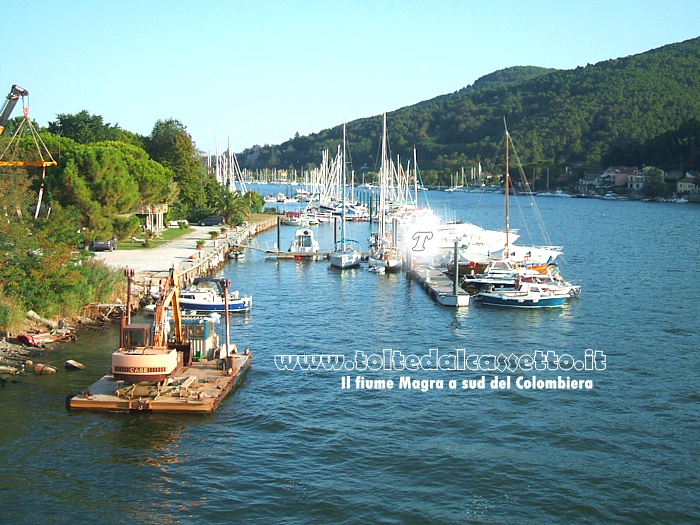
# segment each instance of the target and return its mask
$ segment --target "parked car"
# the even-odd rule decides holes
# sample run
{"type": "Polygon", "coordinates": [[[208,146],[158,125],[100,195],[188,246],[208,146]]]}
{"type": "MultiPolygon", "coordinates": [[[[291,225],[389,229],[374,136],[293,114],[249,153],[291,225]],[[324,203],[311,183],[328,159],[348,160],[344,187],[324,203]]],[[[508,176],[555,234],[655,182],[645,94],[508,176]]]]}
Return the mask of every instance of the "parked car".
{"type": "Polygon", "coordinates": [[[208,226],[223,225],[224,223],[224,217],[222,216],[208,216],[200,221],[199,225],[202,226],[208,226]]]}
{"type": "Polygon", "coordinates": [[[89,249],[92,251],[114,251],[117,247],[117,240],[114,236],[113,238],[106,240],[94,240],[90,242],[89,249]]]}

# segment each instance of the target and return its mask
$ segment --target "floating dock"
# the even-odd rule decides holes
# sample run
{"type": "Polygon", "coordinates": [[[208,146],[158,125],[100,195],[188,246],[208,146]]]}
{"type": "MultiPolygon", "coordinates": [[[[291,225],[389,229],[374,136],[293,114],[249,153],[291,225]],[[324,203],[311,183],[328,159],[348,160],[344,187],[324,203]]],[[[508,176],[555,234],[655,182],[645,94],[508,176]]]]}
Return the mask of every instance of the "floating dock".
{"type": "Polygon", "coordinates": [[[129,384],[114,379],[113,375],[105,375],[87,389],[69,399],[69,408],[74,409],[83,409],[117,411],[136,411],[210,413],[214,412],[223,400],[242,380],[252,361],[252,353],[235,353],[225,359],[194,362],[162,385],[129,384]]]}
{"type": "Polygon", "coordinates": [[[441,305],[453,307],[464,307],[470,304],[470,296],[467,292],[462,290],[446,272],[435,268],[421,266],[417,266],[409,272],[409,276],[423,288],[441,305]]]}
{"type": "Polygon", "coordinates": [[[280,259],[293,260],[309,259],[312,260],[324,260],[328,258],[330,252],[296,252],[267,250],[269,251],[265,251],[265,256],[267,257],[280,259]]]}

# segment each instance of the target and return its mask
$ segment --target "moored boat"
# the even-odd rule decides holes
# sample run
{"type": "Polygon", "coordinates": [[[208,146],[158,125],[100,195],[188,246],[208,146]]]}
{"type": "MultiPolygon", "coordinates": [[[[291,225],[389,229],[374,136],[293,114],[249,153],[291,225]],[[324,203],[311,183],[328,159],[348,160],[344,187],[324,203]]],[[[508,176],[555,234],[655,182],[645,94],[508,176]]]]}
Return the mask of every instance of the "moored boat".
{"type": "Polygon", "coordinates": [[[342,174],[341,229],[341,239],[335,243],[333,249],[329,254],[329,259],[331,267],[337,268],[342,270],[359,267],[362,257],[362,253],[359,244],[359,242],[346,238],[345,226],[346,216],[346,208],[345,179],[346,175],[345,168],[345,143],[346,145],[345,125],[343,125],[343,137],[342,174]]]}
{"type": "MultiPolygon", "coordinates": [[[[69,397],[68,406],[73,409],[124,410],[210,413],[216,410],[226,395],[236,386],[250,366],[252,355],[248,349],[239,353],[235,344],[230,346],[228,338],[228,317],[224,316],[226,323],[226,344],[214,352],[218,340],[213,329],[214,316],[194,316],[189,323],[181,314],[176,273],[173,269],[158,300],[153,323],[131,323],[130,319],[123,318],[120,333],[120,348],[112,354],[112,374],[106,375],[79,394],[69,397]],[[168,319],[168,307],[173,318],[168,319]]],[[[228,279],[222,284],[225,295],[228,291],[228,279]]]]}
{"type": "Polygon", "coordinates": [[[482,302],[482,304],[493,306],[525,308],[547,308],[560,307],[564,305],[570,297],[569,293],[563,294],[554,292],[540,285],[526,283],[511,290],[503,289],[496,290],[491,287],[486,288],[476,294],[476,299],[482,302]]]}
{"type": "Polygon", "coordinates": [[[319,252],[319,243],[315,240],[313,230],[306,228],[301,228],[296,230],[295,236],[288,251],[294,253],[310,253],[319,252]]]}
{"type": "MultiPolygon", "coordinates": [[[[193,279],[192,285],[181,291],[179,295],[179,301],[180,307],[184,310],[209,311],[224,312],[225,308],[225,300],[223,286],[220,278],[210,277],[201,277],[193,279]]],[[[246,313],[252,308],[252,295],[242,296],[238,291],[228,292],[227,302],[229,312],[246,313]]]]}

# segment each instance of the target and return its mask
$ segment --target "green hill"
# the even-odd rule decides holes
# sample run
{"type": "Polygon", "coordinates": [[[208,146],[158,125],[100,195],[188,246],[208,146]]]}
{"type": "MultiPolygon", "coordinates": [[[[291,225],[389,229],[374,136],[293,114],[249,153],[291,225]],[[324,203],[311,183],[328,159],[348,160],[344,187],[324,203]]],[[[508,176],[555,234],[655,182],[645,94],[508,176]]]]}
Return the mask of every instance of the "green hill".
{"type": "MultiPolygon", "coordinates": [[[[635,55],[568,70],[555,70],[529,66],[508,68],[482,77],[473,84],[452,94],[444,95],[387,114],[389,141],[393,157],[410,158],[415,145],[421,170],[445,174],[496,156],[503,141],[503,120],[505,116],[522,163],[532,168],[568,168],[582,172],[608,164],[655,164],[666,169],[698,169],[697,133],[700,116],[700,37],[635,55]]],[[[298,136],[279,145],[249,148],[238,155],[241,166],[249,168],[289,168],[319,164],[323,149],[335,150],[343,137],[340,125],[308,136],[298,136]]],[[[381,115],[347,123],[348,143],[355,169],[365,165],[371,170],[375,169],[381,132],[381,115]]]]}

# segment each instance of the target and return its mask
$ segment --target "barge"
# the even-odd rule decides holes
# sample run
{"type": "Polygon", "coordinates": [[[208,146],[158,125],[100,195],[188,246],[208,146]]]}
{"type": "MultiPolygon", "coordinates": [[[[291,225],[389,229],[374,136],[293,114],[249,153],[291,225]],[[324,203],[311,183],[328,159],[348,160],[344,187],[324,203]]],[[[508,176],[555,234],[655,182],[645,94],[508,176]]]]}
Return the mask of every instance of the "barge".
{"type": "MultiPolygon", "coordinates": [[[[240,353],[235,345],[228,342],[228,311],[224,315],[226,326],[226,342],[220,345],[214,326],[220,316],[181,316],[178,283],[174,268],[172,269],[164,291],[158,299],[153,323],[131,323],[129,300],[127,304],[127,314],[120,327],[120,348],[112,354],[112,373],[104,376],[82,392],[69,398],[68,408],[116,411],[153,411],[210,413],[215,411],[223,400],[242,380],[252,361],[252,355],[248,349],[240,353]],[[168,311],[172,312],[172,318],[167,317],[168,311]]],[[[228,290],[228,281],[222,278],[222,285],[228,290]]]]}

